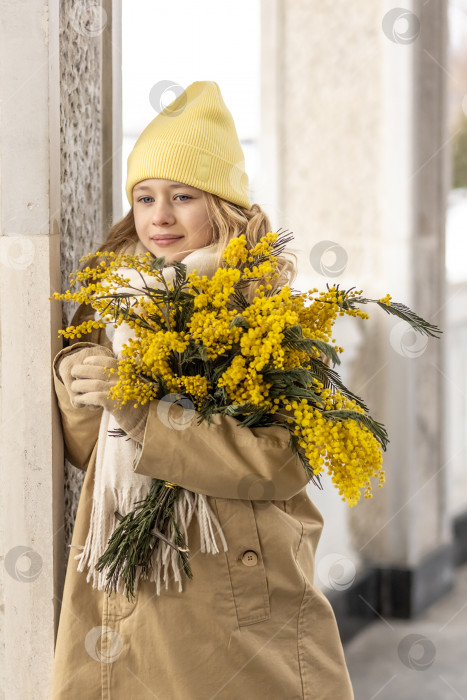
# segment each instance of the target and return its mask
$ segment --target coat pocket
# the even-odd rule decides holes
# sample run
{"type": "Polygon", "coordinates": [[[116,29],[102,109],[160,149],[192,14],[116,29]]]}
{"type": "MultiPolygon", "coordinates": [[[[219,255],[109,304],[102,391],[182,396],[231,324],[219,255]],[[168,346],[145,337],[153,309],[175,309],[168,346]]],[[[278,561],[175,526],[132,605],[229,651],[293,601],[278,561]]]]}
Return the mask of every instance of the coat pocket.
{"type": "Polygon", "coordinates": [[[215,498],[215,503],[217,508],[219,520],[227,541],[228,549],[225,553],[228,565],[232,591],[239,626],[249,625],[269,619],[271,615],[269,594],[266,573],[256,523],[252,502],[248,500],[215,498]]]}
{"type": "Polygon", "coordinates": [[[106,592],[104,592],[103,624],[105,624],[125,619],[134,611],[137,605],[139,596],[139,591],[136,591],[134,599],[128,600],[126,596],[122,593],[113,591],[110,595],[106,592]]]}

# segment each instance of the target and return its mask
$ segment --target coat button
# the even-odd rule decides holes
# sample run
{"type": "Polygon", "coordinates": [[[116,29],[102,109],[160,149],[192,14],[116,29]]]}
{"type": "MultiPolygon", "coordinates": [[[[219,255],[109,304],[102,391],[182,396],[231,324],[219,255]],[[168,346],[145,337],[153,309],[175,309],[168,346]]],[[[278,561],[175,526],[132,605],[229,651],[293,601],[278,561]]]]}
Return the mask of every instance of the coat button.
{"type": "Polygon", "coordinates": [[[248,551],[245,551],[242,557],[242,563],[246,565],[247,566],[253,566],[257,565],[258,557],[255,551],[251,550],[246,550],[248,551]]]}

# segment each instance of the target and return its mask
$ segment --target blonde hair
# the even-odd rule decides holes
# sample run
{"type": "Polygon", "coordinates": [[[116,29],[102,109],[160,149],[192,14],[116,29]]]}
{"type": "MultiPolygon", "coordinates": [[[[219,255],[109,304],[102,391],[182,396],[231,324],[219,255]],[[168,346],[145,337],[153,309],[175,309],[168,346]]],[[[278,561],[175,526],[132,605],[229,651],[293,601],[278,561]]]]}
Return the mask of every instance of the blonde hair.
{"type": "MultiPolygon", "coordinates": [[[[222,253],[232,238],[245,234],[248,249],[255,246],[263,235],[271,231],[271,225],[268,217],[258,204],[253,204],[249,209],[228,201],[218,196],[208,192],[204,192],[209,220],[213,231],[213,243],[219,242],[218,267],[222,265],[222,253]]],[[[133,209],[131,207],[127,214],[119,221],[112,225],[104,241],[96,251],[106,251],[118,253],[130,244],[138,242],[138,236],[135,225],[133,209]]],[[[270,281],[273,291],[287,284],[291,285],[297,276],[297,257],[291,250],[282,250],[277,256],[277,270],[278,276],[270,281]],[[292,260],[287,256],[293,256],[292,260]]],[[[240,290],[250,301],[255,291],[264,280],[259,279],[251,282],[240,290]]],[[[98,262],[98,258],[91,258],[85,263],[91,267],[95,266],[98,262]]]]}

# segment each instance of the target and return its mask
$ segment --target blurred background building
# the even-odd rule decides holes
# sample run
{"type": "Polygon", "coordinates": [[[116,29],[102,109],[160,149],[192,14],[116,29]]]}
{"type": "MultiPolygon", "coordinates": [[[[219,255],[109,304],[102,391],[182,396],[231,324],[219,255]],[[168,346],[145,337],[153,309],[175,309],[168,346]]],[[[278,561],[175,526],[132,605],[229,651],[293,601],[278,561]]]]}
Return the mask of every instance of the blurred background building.
{"type": "MultiPolygon", "coordinates": [[[[358,697],[467,697],[467,678],[438,663],[444,658],[440,642],[424,630],[415,640],[411,621],[420,621],[444,601],[452,600],[467,558],[467,94],[467,1],[388,2],[293,0],[240,0],[236,3],[141,0],[126,4],[118,0],[29,0],[27,14],[16,4],[0,0],[0,303],[3,508],[0,517],[0,535],[4,560],[1,580],[0,654],[5,698],[46,697],[67,556],[83,474],[64,460],[59,418],[47,368],[61,345],[56,331],[70,320],[75,308],[48,302],[50,293],[68,288],[68,276],[82,255],[101,243],[110,225],[129,210],[125,194],[126,160],[140,132],[182,89],[195,80],[216,80],[236,123],[250,180],[250,198],[268,212],[274,229],[291,229],[300,264],[295,289],[325,288],[326,283],[361,289],[370,298],[389,294],[444,330],[440,340],[417,335],[405,324],[372,305],[368,321],[337,320],[335,336],[344,350],[338,370],[345,384],[366,401],[374,418],[385,424],[391,440],[385,456],[387,483],[350,510],[327,478],[322,492],[310,484],[309,495],[324,515],[324,528],[316,556],[315,581],[333,603],[358,697]],[[360,664],[370,630],[387,646],[379,647],[371,669],[360,664]],[[365,674],[371,679],[371,689],[358,685],[365,674]],[[421,694],[413,695],[407,673],[421,694]]],[[[456,597],[455,608],[441,608],[441,627],[450,632],[464,604],[456,597]]],[[[459,649],[466,640],[453,634],[450,641],[459,649]]]]}

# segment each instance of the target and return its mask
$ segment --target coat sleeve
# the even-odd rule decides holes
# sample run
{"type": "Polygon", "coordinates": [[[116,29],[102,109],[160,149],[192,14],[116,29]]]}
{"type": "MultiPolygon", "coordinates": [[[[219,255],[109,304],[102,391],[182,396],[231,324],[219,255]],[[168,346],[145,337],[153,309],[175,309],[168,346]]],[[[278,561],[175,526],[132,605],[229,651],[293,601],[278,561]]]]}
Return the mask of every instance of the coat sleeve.
{"type": "MultiPolygon", "coordinates": [[[[158,415],[158,399],[150,403],[143,444],[137,447],[133,469],[137,473],[172,482],[194,492],[218,498],[257,500],[288,500],[305,487],[309,480],[299,457],[289,446],[289,432],[286,427],[280,426],[249,428],[243,426],[234,417],[215,414],[210,425],[206,420],[198,424],[198,412],[189,426],[178,429],[169,426],[158,415]]],[[[175,404],[172,408],[177,417],[183,413],[183,407],[175,404]]]]}
{"type": "Polygon", "coordinates": [[[77,408],[72,405],[68,392],[58,373],[58,364],[64,355],[78,350],[84,347],[89,347],[93,345],[87,342],[75,344],[64,348],[55,356],[53,364],[53,376],[55,392],[60,413],[65,452],[65,457],[76,467],[86,471],[93,450],[97,441],[103,408],[91,408],[83,406],[77,408]]]}
{"type": "MultiPolygon", "coordinates": [[[[105,329],[93,329],[89,334],[83,334],[82,339],[72,339],[71,344],[58,352],[53,361],[53,382],[60,414],[64,443],[65,456],[74,466],[83,470],[87,469],[93,450],[97,441],[103,408],[74,407],[71,403],[67,390],[60,377],[59,366],[61,358],[65,355],[79,350],[84,347],[96,346],[113,347],[105,334],[105,329]]],[[[91,307],[81,304],[71,321],[71,325],[77,325],[87,318],[91,318],[94,312],[91,307]]]]}

